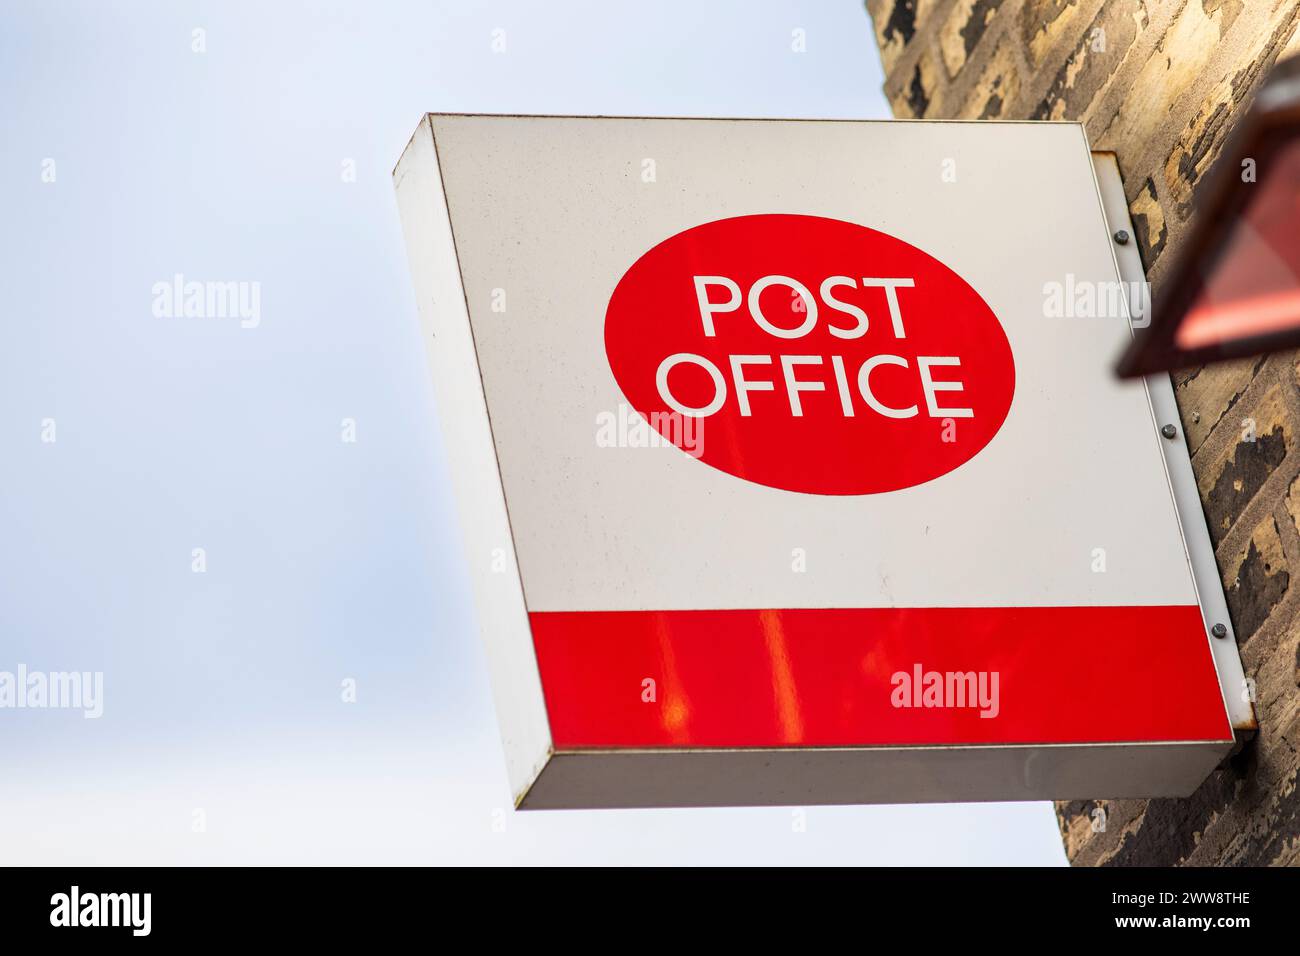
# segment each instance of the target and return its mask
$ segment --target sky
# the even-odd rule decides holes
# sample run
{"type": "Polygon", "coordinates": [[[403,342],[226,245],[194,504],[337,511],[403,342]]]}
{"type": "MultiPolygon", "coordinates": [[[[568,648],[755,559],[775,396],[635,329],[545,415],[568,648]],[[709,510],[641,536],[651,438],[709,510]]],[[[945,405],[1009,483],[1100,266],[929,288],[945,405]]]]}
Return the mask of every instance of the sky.
{"type": "Polygon", "coordinates": [[[80,709],[0,709],[0,864],[358,863],[455,864],[1065,864],[1050,803],[788,809],[513,812],[460,542],[435,406],[389,174],[423,111],[888,118],[870,23],[861,2],[458,3],[0,2],[0,277],[7,307],[0,334],[0,670],[102,672],[101,716],[88,720],[80,709]],[[180,275],[258,284],[256,321],[167,315],[156,290],[180,275]],[[804,30],[806,53],[791,52],[793,30],[804,30]],[[339,440],[343,420],[354,422],[355,442],[339,440]]]}

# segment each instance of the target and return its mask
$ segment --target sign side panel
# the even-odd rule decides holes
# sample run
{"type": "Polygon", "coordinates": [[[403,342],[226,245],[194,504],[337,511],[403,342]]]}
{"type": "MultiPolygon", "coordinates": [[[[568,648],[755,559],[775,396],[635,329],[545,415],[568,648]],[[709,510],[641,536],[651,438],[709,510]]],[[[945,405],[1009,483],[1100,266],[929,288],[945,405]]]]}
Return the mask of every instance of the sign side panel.
{"type": "Polygon", "coordinates": [[[395,188],[458,511],[504,748],[510,785],[516,802],[520,801],[549,758],[551,739],[523,593],[460,275],[431,126],[427,116],[421,123],[394,172],[395,188]]]}
{"type": "MultiPolygon", "coordinates": [[[[1192,570],[1203,619],[1203,625],[1231,724],[1237,730],[1252,731],[1258,727],[1233,628],[1186,441],[1181,429],[1176,441],[1163,441],[1166,467],[1188,559],[1192,570]],[[1224,638],[1216,639],[1209,636],[1217,623],[1228,629],[1224,638]]],[[[1120,173],[1114,153],[1094,153],[1093,158],[1100,195],[1111,235],[1122,229],[1131,236],[1136,234],[1129,214],[1120,173]]],[[[1165,423],[1178,423],[1179,414],[1170,376],[1160,372],[1145,379],[1153,415],[1153,431],[1165,423]]],[[[1146,280],[1140,256],[1135,243],[1114,249],[1118,268],[1125,283],[1140,284],[1146,280]]],[[[1149,321],[1150,315],[1139,318],[1143,322],[1149,321]]]]}
{"type": "Polygon", "coordinates": [[[944,802],[1151,797],[1186,797],[1194,791],[1227,752],[1230,743],[1200,743],[1023,747],[753,750],[555,753],[520,809],[838,805],[913,802],[944,802]]]}

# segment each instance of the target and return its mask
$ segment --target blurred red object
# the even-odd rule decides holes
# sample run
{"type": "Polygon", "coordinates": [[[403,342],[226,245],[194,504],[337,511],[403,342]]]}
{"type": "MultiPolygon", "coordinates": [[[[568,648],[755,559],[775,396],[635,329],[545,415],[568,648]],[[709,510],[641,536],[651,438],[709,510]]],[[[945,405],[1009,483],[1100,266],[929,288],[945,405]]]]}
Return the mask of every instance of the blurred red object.
{"type": "Polygon", "coordinates": [[[1171,269],[1162,278],[1149,329],[1138,331],[1116,369],[1122,377],[1133,377],[1248,355],[1300,346],[1300,61],[1299,57],[1278,64],[1227,146],[1200,195],[1191,235],[1187,237],[1171,269]]]}

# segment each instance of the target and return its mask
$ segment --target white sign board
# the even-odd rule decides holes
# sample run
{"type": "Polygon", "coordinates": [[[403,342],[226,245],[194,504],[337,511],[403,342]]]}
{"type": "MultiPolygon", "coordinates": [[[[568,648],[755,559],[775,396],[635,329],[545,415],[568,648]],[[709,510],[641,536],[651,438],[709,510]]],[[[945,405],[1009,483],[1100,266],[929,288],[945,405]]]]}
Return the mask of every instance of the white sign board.
{"type": "Polygon", "coordinates": [[[1200,512],[1179,516],[1169,461],[1187,462],[1181,437],[1163,438],[1151,402],[1170,402],[1167,383],[1116,382],[1108,371],[1129,334],[1129,310],[1083,129],[1079,125],[586,118],[431,115],[421,123],[394,174],[494,685],[512,789],[521,807],[673,806],[1152,796],[1188,794],[1226,753],[1250,712],[1232,700],[1241,669],[1231,640],[1211,637],[1213,623],[1228,625],[1214,571],[1193,570],[1208,542],[1200,512]]]}

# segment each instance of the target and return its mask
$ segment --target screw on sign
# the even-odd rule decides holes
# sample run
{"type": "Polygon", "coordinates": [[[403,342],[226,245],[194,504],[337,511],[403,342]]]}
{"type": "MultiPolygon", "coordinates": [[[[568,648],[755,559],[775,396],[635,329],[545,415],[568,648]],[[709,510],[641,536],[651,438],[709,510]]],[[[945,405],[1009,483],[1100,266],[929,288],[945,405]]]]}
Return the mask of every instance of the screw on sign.
{"type": "Polygon", "coordinates": [[[701,420],[707,437],[700,460],[722,471],[761,485],[823,495],[861,495],[899,490],[939,478],[970,460],[992,440],[1009,414],[1016,375],[1010,346],[997,317],[974,289],[939,260],[892,236],[857,224],[806,215],[764,214],[708,222],[670,237],[641,256],[616,285],[606,313],[605,346],[612,373],[630,404],[671,442],[681,435],[680,415],[701,420]]]}

